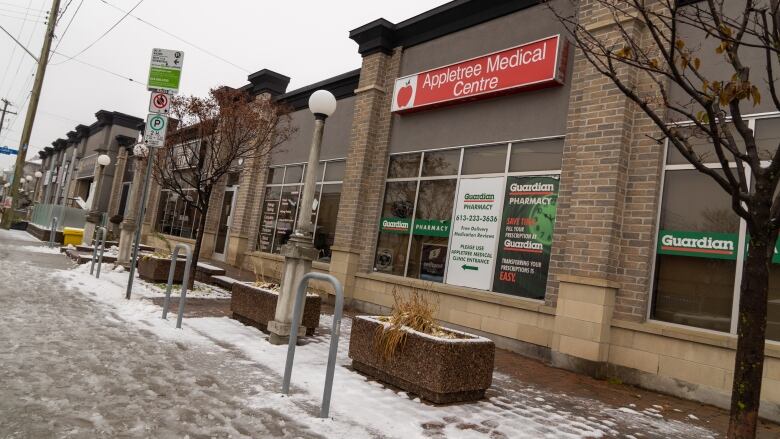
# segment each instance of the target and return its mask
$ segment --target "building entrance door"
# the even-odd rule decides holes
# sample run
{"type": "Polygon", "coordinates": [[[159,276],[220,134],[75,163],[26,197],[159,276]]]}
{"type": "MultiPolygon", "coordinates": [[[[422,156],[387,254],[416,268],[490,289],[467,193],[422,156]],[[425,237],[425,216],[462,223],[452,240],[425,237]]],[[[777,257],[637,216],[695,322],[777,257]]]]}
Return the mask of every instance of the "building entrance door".
{"type": "Polygon", "coordinates": [[[224,262],[229,242],[229,233],[232,225],[233,213],[235,207],[236,193],[239,186],[231,186],[226,188],[220,212],[219,223],[217,231],[213,258],[224,262]]]}

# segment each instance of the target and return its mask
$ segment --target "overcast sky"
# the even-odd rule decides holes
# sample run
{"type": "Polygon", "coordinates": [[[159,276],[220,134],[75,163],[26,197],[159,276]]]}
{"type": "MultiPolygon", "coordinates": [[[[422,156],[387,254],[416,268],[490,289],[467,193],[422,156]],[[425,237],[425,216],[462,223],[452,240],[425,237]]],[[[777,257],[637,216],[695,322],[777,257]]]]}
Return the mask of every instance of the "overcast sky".
{"type": "MultiPolygon", "coordinates": [[[[130,11],[140,0],[61,0],[61,12],[68,6],[58,23],[54,45],[57,51],[69,56],[53,55],[46,73],[41,101],[33,131],[28,159],[37,158],[38,151],[80,124],[90,125],[95,121],[94,114],[101,109],[145,117],[149,95],[144,86],[81,63],[85,62],[122,76],[145,83],[151,51],[154,47],[183,50],[185,54],[181,93],[203,95],[212,87],[220,85],[243,86],[248,74],[267,67],[292,78],[288,91],[359,67],[361,60],[356,44],[347,37],[348,31],[381,17],[396,23],[448,2],[444,0],[404,0],[396,2],[378,2],[354,0],[315,1],[311,0],[264,1],[258,0],[142,0],[133,12],[104,37],[99,38],[125,14],[119,10],[130,11]],[[175,35],[171,36],[140,21],[134,15],[175,35]],[[97,41],[74,59],[67,58],[80,52],[97,41]]],[[[0,32],[0,98],[7,98],[18,116],[7,115],[0,137],[0,145],[18,148],[36,62],[4,33],[0,32]]],[[[45,27],[44,21],[52,0],[0,0],[0,25],[16,37],[38,57],[45,27]]],[[[0,155],[0,169],[10,166],[14,156],[0,155]]]]}

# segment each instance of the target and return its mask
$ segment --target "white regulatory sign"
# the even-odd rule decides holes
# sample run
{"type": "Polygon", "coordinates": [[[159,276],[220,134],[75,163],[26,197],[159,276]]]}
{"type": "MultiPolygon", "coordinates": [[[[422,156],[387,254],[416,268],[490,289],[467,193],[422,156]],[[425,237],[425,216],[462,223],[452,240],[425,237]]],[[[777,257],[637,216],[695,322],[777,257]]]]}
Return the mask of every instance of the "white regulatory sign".
{"type": "Polygon", "coordinates": [[[171,101],[171,97],[167,93],[163,92],[156,91],[151,93],[150,101],[149,106],[149,113],[160,114],[168,114],[170,110],[171,101]]]}
{"type": "Polygon", "coordinates": [[[144,135],[144,142],[148,147],[155,148],[164,146],[168,122],[167,116],[156,114],[148,114],[146,124],[144,135]]]}
{"type": "Polygon", "coordinates": [[[448,257],[446,283],[483,290],[491,290],[496,247],[499,231],[504,190],[504,177],[491,177],[487,178],[461,179],[456,201],[454,221],[451,228],[450,251],[448,257]]]}

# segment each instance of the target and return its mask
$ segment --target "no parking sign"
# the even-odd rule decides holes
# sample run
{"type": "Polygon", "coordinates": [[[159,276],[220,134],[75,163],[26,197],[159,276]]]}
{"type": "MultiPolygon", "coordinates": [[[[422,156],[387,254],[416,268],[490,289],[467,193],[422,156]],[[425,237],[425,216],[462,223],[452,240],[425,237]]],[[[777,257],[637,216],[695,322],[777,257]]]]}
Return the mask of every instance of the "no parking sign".
{"type": "Polygon", "coordinates": [[[167,93],[163,92],[156,91],[151,93],[150,101],[149,106],[149,113],[160,114],[168,114],[170,110],[170,97],[167,93]]]}

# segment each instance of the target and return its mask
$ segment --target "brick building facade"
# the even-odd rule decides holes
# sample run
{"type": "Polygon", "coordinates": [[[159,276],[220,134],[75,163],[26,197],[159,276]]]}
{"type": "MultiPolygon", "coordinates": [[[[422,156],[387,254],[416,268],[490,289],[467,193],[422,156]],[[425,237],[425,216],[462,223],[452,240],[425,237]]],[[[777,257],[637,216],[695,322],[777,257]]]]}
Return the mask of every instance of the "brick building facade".
{"type": "MultiPolygon", "coordinates": [[[[728,407],[737,331],[733,317],[740,249],[725,261],[659,250],[659,234],[726,233],[735,243],[745,235],[725,211],[712,212],[720,203],[713,184],[700,179],[647,135],[658,135],[651,122],[575,50],[566,50],[566,32],[547,8],[535,1],[455,1],[397,24],[380,19],[349,32],[363,60],[360,69],[287,93],[288,78],[265,69],[251,76],[245,89],[256,95],[266,93],[292,106],[298,135],[270,157],[241,164],[234,177],[215,192],[201,257],[217,259],[277,279],[284,259],[277,252],[292,228],[314,121],[306,102],[315,89],[329,89],[338,99],[338,110],[326,123],[317,196],[315,245],[321,253],[313,268],[341,279],[351,307],[384,314],[393,306],[393,293],[420,290],[438,304],[437,318],[446,325],[491,337],[499,345],[558,365],[728,407]],[[501,55],[506,48],[528,50],[559,35],[553,78],[543,87],[516,87],[488,96],[471,96],[407,112],[398,99],[398,79],[416,78],[501,55]],[[510,191],[511,184],[547,187],[553,210],[528,206],[535,226],[546,215],[555,222],[545,242],[535,234],[529,246],[550,257],[514,257],[507,220],[520,208],[507,201],[523,191],[510,191]],[[456,233],[471,221],[460,206],[473,199],[472,186],[487,206],[490,196],[508,200],[493,211],[501,223],[495,236],[473,242],[492,242],[487,260],[454,264],[454,250],[466,241],[456,233]],[[683,202],[673,194],[682,180],[701,189],[700,201],[683,202]],[[234,203],[223,203],[227,188],[234,203]]],[[[762,415],[780,420],[780,283],[772,287],[762,415]]],[[[145,241],[155,244],[154,232],[177,231],[167,238],[187,242],[186,227],[167,224],[163,218],[188,216],[157,187],[152,193],[144,227],[145,241]]],[[[612,18],[583,1],[577,14],[587,30],[617,39],[612,18]]],[[[767,140],[780,139],[780,117],[766,105],[755,108],[750,127],[765,131],[767,140]]],[[[637,72],[626,71],[627,81],[639,88],[648,86],[637,72]]],[[[638,42],[647,37],[641,24],[626,22],[638,42]]],[[[420,81],[413,99],[426,97],[420,81]]],[[[569,2],[553,2],[563,9],[569,2]]]]}

